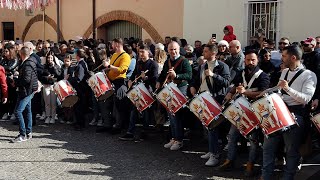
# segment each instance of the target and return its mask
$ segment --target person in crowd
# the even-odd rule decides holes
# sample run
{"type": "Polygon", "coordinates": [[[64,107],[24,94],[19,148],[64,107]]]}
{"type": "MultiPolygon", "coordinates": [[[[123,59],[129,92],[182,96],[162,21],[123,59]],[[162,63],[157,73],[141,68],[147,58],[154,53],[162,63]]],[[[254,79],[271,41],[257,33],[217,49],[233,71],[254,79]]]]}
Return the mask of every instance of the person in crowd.
{"type": "Polygon", "coordinates": [[[130,64],[126,73],[126,78],[129,79],[130,79],[131,75],[132,77],[133,72],[135,69],[136,64],[137,62],[135,61],[138,61],[134,58],[132,48],[130,45],[126,45],[124,46],[124,50],[128,55],[129,53],[129,55],[131,59],[130,64]]]}
{"type": "Polygon", "coordinates": [[[8,86],[6,81],[6,77],[5,70],[0,64],[0,101],[1,99],[0,104],[0,117],[2,117],[3,113],[3,105],[7,103],[8,95],[8,86]]]}
{"type": "MultiPolygon", "coordinates": [[[[124,124],[123,123],[128,119],[128,115],[130,111],[128,107],[129,101],[126,96],[127,88],[125,83],[126,73],[130,64],[130,55],[125,52],[123,46],[124,46],[122,38],[115,38],[112,42],[112,47],[115,53],[111,56],[110,62],[104,61],[103,63],[106,68],[106,72],[109,79],[115,87],[115,94],[113,97],[113,110],[116,121],[111,127],[107,127],[108,131],[110,129],[112,134],[119,134],[124,124]]],[[[106,122],[111,125],[113,122],[106,122]]]]}
{"type": "Polygon", "coordinates": [[[202,56],[203,50],[202,46],[202,42],[200,40],[196,40],[194,44],[194,52],[196,55],[198,59],[200,56],[202,56]]]}
{"type": "Polygon", "coordinates": [[[310,102],[315,92],[317,84],[317,76],[311,71],[305,69],[301,62],[302,56],[302,50],[296,46],[287,46],[282,49],[282,60],[287,69],[283,70],[278,85],[278,87],[282,89],[282,99],[286,104],[291,113],[294,113],[297,124],[285,131],[275,136],[264,138],[263,151],[263,155],[262,178],[265,180],[273,179],[272,175],[274,170],[275,151],[279,141],[283,136],[286,152],[286,164],[284,170],[284,179],[294,179],[300,160],[301,155],[300,154],[299,149],[304,137],[304,122],[303,117],[307,115],[306,105],[310,102]]]}
{"type": "MultiPolygon", "coordinates": [[[[218,52],[218,47],[215,45],[206,45],[203,51],[203,55],[206,60],[205,64],[201,65],[200,71],[199,71],[197,76],[195,76],[190,89],[192,95],[194,96],[198,89],[198,92],[202,92],[207,91],[211,93],[213,97],[218,103],[222,104],[223,99],[227,92],[227,89],[229,85],[230,75],[230,71],[228,65],[223,62],[216,59],[216,55],[218,52]]],[[[218,138],[218,134],[217,129],[210,129],[208,133],[209,152],[200,158],[208,159],[205,165],[208,166],[216,166],[219,162],[219,157],[220,157],[218,149],[219,149],[218,138]]]]}
{"type": "Polygon", "coordinates": [[[271,51],[266,49],[262,49],[259,54],[262,55],[259,58],[259,62],[258,64],[261,70],[266,73],[270,76],[275,70],[276,69],[274,65],[272,64],[270,60],[271,60],[271,51]]]}
{"type": "Polygon", "coordinates": [[[281,65],[281,60],[282,52],[283,48],[290,45],[290,42],[288,38],[287,37],[283,37],[279,40],[278,45],[278,49],[280,50],[277,50],[271,51],[271,59],[270,61],[276,66],[274,67],[279,67],[280,63],[281,65]]]}
{"type": "Polygon", "coordinates": [[[233,27],[234,26],[228,25],[224,27],[223,31],[225,35],[224,34],[223,40],[225,40],[229,43],[232,41],[237,39],[236,34],[235,36],[234,31],[233,27]]]}
{"type": "Polygon", "coordinates": [[[236,75],[238,75],[244,68],[244,55],[241,49],[241,44],[238,40],[234,40],[229,43],[229,49],[231,56],[227,59],[226,59],[225,63],[229,66],[230,70],[230,77],[231,75],[230,83],[233,84],[234,84],[233,80],[235,79],[236,75]]]}
{"type": "MultiPolygon", "coordinates": [[[[149,58],[149,51],[150,51],[149,47],[145,46],[141,46],[139,51],[139,55],[140,59],[138,62],[134,71],[128,82],[128,86],[129,88],[133,87],[135,78],[141,76],[141,80],[142,80],[146,88],[152,93],[155,89],[156,81],[158,77],[158,64],[154,61],[149,58]]],[[[135,121],[136,123],[138,116],[139,118],[139,113],[137,109],[137,107],[133,107],[131,111],[129,127],[126,134],[118,139],[123,140],[132,140],[134,139],[135,127],[135,121]]],[[[144,123],[145,126],[152,122],[154,116],[153,113],[154,109],[151,107],[152,108],[148,108],[142,112],[142,116],[144,123]]]]}
{"type": "Polygon", "coordinates": [[[154,55],[155,53],[155,46],[152,42],[151,39],[146,39],[144,40],[144,44],[146,44],[149,48],[152,54],[154,55]]]}
{"type": "Polygon", "coordinates": [[[54,91],[53,86],[53,85],[58,79],[61,75],[61,68],[57,65],[55,64],[54,59],[54,54],[53,52],[49,52],[46,57],[46,62],[42,76],[42,82],[44,87],[43,90],[43,97],[45,104],[45,112],[46,116],[45,123],[48,124],[54,124],[55,122],[57,103],[57,96],[54,91]]]}
{"type": "Polygon", "coordinates": [[[230,57],[229,48],[229,43],[227,41],[223,40],[222,40],[218,42],[218,52],[216,56],[217,59],[221,61],[225,62],[226,59],[230,57]]]}
{"type": "Polygon", "coordinates": [[[168,46],[169,44],[172,40],[170,36],[166,36],[165,38],[165,42],[164,46],[166,47],[164,49],[167,53],[168,51],[168,46]]]}
{"type": "Polygon", "coordinates": [[[13,45],[8,43],[4,46],[4,52],[3,50],[4,55],[2,61],[1,59],[0,65],[3,66],[6,72],[7,81],[8,87],[8,98],[7,103],[3,108],[3,112],[5,113],[2,117],[2,119],[8,119],[15,120],[14,109],[16,104],[17,98],[16,88],[14,85],[14,80],[16,80],[18,75],[17,70],[19,63],[18,57],[16,53],[16,51],[13,45]]]}
{"type": "MultiPolygon", "coordinates": [[[[269,88],[270,80],[269,76],[260,69],[258,65],[258,55],[256,51],[252,50],[248,50],[245,54],[245,68],[242,73],[238,75],[234,81],[235,85],[229,92],[225,97],[226,101],[232,100],[230,99],[236,92],[245,96],[250,100],[254,100],[261,92],[268,88],[269,88]]],[[[237,152],[236,153],[237,144],[238,140],[241,135],[239,131],[236,126],[232,125],[231,126],[229,133],[228,151],[227,158],[223,164],[219,166],[219,170],[224,170],[231,169],[236,158],[237,152]]],[[[259,147],[258,134],[259,130],[254,130],[249,136],[250,146],[249,157],[247,163],[245,174],[247,176],[253,176],[253,166],[257,156],[257,148],[259,147]]]]}
{"type": "MultiPolygon", "coordinates": [[[[188,60],[181,56],[180,51],[180,46],[177,42],[173,41],[168,45],[168,49],[170,57],[165,63],[162,71],[157,81],[156,90],[162,87],[163,83],[172,81],[176,83],[180,91],[186,96],[188,86],[187,85],[187,81],[191,80],[192,76],[192,69],[188,60]]],[[[168,143],[163,146],[166,148],[170,148],[170,150],[179,150],[183,145],[183,126],[182,128],[183,115],[181,109],[174,115],[168,112],[170,121],[172,139],[168,143]]]]}
{"type": "Polygon", "coordinates": [[[23,47],[20,51],[21,64],[18,69],[19,73],[19,77],[14,83],[18,90],[18,98],[15,110],[15,115],[19,122],[19,135],[11,141],[14,142],[22,142],[32,138],[32,119],[31,104],[31,100],[35,92],[38,91],[38,81],[36,69],[36,65],[30,58],[31,53],[29,47],[23,47]],[[26,117],[23,116],[23,111],[26,111],[26,117]]]}

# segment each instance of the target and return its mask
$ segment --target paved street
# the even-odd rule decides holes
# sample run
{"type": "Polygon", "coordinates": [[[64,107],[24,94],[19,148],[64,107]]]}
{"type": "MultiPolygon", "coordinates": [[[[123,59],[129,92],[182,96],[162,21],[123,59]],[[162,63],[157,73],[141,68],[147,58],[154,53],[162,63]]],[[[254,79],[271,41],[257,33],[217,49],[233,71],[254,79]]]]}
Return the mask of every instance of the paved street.
{"type": "MultiPolygon", "coordinates": [[[[9,143],[9,140],[13,138],[18,134],[16,125],[12,125],[12,122],[2,120],[0,123],[0,179],[78,179],[171,179],[243,179],[241,163],[245,163],[245,154],[239,154],[239,159],[238,168],[231,172],[218,172],[213,169],[204,166],[205,161],[199,158],[200,154],[206,150],[206,145],[200,139],[193,139],[184,143],[186,145],[182,151],[173,152],[163,148],[165,137],[164,133],[152,133],[147,140],[138,143],[132,142],[123,142],[118,140],[118,135],[98,134],[95,133],[95,128],[91,127],[82,132],[73,131],[70,126],[58,124],[47,126],[40,124],[34,128],[33,138],[29,141],[20,143],[9,143]]],[[[297,179],[319,179],[319,173],[311,177],[315,173],[320,170],[320,160],[319,156],[314,156],[312,164],[319,164],[316,166],[305,166],[299,174],[297,179]]],[[[251,179],[259,179],[257,176],[251,179]]]]}

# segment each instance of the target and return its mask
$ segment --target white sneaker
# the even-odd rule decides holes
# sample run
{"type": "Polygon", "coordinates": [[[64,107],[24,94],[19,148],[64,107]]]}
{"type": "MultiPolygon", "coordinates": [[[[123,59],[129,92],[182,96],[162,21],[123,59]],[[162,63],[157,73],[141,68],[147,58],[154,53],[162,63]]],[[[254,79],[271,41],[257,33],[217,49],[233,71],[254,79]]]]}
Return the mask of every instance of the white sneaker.
{"type": "Polygon", "coordinates": [[[48,117],[45,119],[45,124],[49,124],[51,119],[52,118],[48,117]]]}
{"type": "Polygon", "coordinates": [[[2,117],[3,120],[7,120],[8,118],[8,113],[5,113],[2,117]]]}
{"type": "Polygon", "coordinates": [[[174,151],[178,150],[183,147],[183,142],[175,141],[171,147],[170,146],[170,150],[174,151]]]}
{"type": "Polygon", "coordinates": [[[216,166],[219,162],[219,158],[218,160],[219,156],[214,154],[210,154],[210,158],[208,160],[205,164],[207,166],[216,166]]]}
{"type": "Polygon", "coordinates": [[[56,120],[58,120],[58,115],[56,114],[54,118],[56,120]]]}
{"type": "Polygon", "coordinates": [[[209,152],[204,155],[200,156],[202,159],[209,159],[211,154],[213,153],[209,152]]]}
{"type": "Polygon", "coordinates": [[[10,118],[10,120],[16,120],[16,118],[14,114],[12,114],[10,118]]]}
{"type": "Polygon", "coordinates": [[[95,118],[93,118],[91,122],[90,121],[89,125],[93,126],[97,125],[97,122],[95,118]]]}
{"type": "Polygon", "coordinates": [[[51,118],[50,120],[50,124],[55,124],[55,118],[51,118]]]}
{"type": "Polygon", "coordinates": [[[172,148],[170,147],[174,144],[175,140],[173,139],[171,139],[169,143],[168,141],[168,143],[164,145],[164,148],[172,148]]]}
{"type": "Polygon", "coordinates": [[[104,124],[102,120],[99,120],[97,124],[97,126],[101,127],[101,126],[105,125],[104,124]]]}

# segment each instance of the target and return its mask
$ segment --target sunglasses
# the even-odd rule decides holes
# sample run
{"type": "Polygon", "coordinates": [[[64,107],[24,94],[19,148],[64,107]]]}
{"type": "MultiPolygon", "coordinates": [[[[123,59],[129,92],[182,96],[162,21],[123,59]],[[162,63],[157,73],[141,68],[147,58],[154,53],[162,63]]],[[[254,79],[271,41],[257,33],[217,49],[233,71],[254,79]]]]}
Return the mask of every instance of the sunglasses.
{"type": "Polygon", "coordinates": [[[271,55],[264,55],[264,57],[271,57],[271,55]]]}
{"type": "Polygon", "coordinates": [[[217,47],[226,47],[226,45],[220,45],[217,47]]]}
{"type": "Polygon", "coordinates": [[[287,45],[289,43],[282,42],[277,43],[280,45],[287,45]]]}
{"type": "Polygon", "coordinates": [[[310,44],[303,44],[304,47],[309,47],[310,44]]]}
{"type": "Polygon", "coordinates": [[[317,46],[318,44],[319,46],[320,42],[317,42],[317,46]]]}

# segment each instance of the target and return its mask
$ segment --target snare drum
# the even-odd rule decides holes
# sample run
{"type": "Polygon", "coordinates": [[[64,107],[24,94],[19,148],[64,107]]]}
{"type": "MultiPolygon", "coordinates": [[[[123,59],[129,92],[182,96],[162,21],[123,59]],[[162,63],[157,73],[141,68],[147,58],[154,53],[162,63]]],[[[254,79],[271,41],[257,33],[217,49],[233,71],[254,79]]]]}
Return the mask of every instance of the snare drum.
{"type": "Polygon", "coordinates": [[[311,118],[312,121],[320,133],[320,113],[319,113],[317,114],[311,118]]]}
{"type": "Polygon", "coordinates": [[[75,89],[72,86],[67,80],[62,80],[54,84],[54,90],[57,95],[58,98],[61,103],[61,106],[64,107],[72,107],[78,100],[77,93],[75,89]]]}
{"type": "Polygon", "coordinates": [[[223,113],[223,114],[232,124],[236,126],[239,131],[243,136],[247,136],[251,131],[257,128],[260,123],[259,119],[258,118],[255,114],[253,109],[252,109],[251,105],[247,99],[242,96],[239,96],[234,102],[229,105],[223,113]]]}
{"type": "Polygon", "coordinates": [[[207,92],[202,92],[201,94],[197,95],[190,101],[189,106],[188,106],[191,112],[201,121],[204,126],[208,127],[210,123],[211,123],[215,120],[217,120],[222,111],[222,107],[213,99],[210,93],[206,91],[207,92]]]}
{"type": "Polygon", "coordinates": [[[109,79],[107,78],[106,74],[102,72],[99,72],[93,75],[88,79],[88,83],[94,93],[95,96],[98,101],[102,101],[107,99],[113,95],[115,90],[109,79]]]}
{"type": "Polygon", "coordinates": [[[296,123],[295,119],[288,109],[286,105],[282,99],[278,94],[274,93],[272,93],[272,94],[264,96],[264,97],[260,99],[255,101],[252,105],[253,109],[254,109],[255,113],[259,118],[261,122],[260,126],[262,129],[265,135],[267,136],[278,131],[284,130],[291,126],[296,124],[296,123]]]}
{"type": "Polygon", "coordinates": [[[127,96],[131,101],[140,113],[143,111],[147,108],[151,106],[151,105],[155,100],[149,92],[145,86],[141,81],[139,84],[134,86],[127,94],[127,96]]]}
{"type": "Polygon", "coordinates": [[[187,99],[181,92],[177,86],[177,85],[172,82],[168,84],[167,84],[156,96],[159,101],[166,109],[169,113],[173,114],[173,115],[187,103],[187,99]]]}

